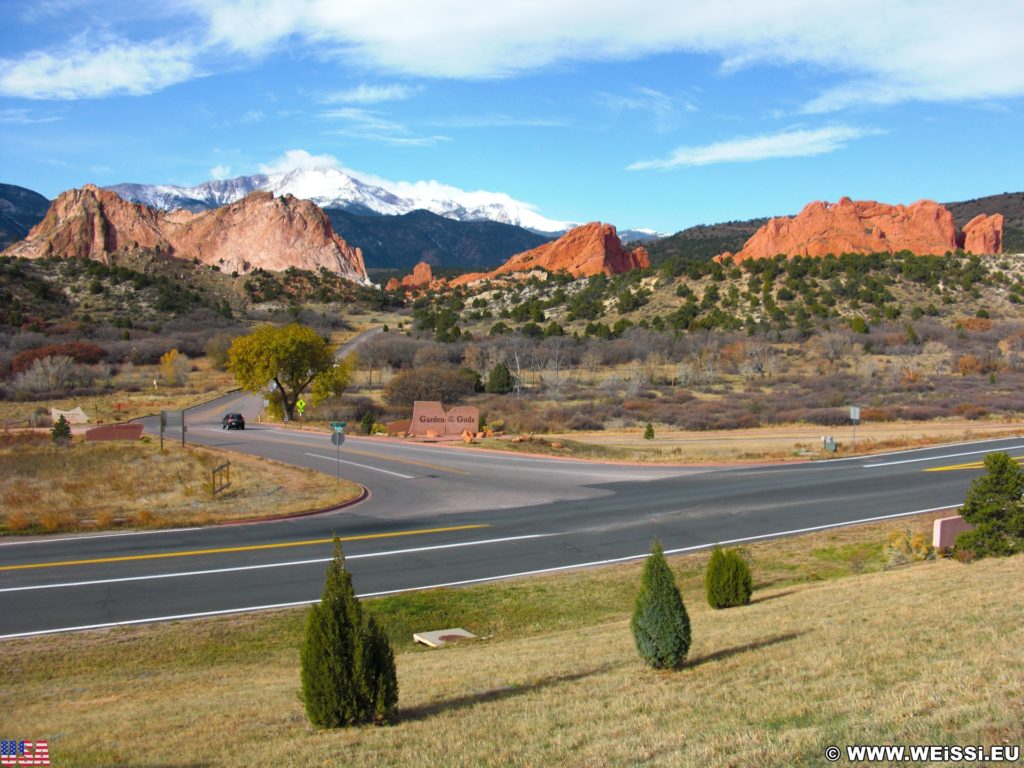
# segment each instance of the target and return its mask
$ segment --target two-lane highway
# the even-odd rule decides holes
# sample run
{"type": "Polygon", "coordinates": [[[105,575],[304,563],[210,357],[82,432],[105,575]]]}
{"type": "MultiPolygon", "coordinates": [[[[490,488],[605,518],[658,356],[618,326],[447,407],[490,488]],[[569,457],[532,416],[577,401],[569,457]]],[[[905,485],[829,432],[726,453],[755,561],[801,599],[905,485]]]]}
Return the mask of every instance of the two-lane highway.
{"type": "MultiPolygon", "coordinates": [[[[442,585],[459,585],[520,575],[642,557],[656,535],[670,552],[953,507],[960,503],[986,452],[1001,450],[1024,456],[1024,439],[1016,438],[806,464],[730,468],[615,465],[491,453],[468,448],[406,443],[374,438],[349,438],[341,450],[342,474],[371,490],[368,500],[335,513],[275,522],[166,531],[73,536],[0,542],[0,637],[223,613],[311,602],[319,597],[334,534],[341,537],[359,594],[372,595],[442,585]]],[[[250,397],[238,396],[189,413],[188,440],[262,456],[333,475],[336,453],[326,434],[256,424],[240,432],[225,432],[218,427],[223,412],[257,406],[250,397]]]]}

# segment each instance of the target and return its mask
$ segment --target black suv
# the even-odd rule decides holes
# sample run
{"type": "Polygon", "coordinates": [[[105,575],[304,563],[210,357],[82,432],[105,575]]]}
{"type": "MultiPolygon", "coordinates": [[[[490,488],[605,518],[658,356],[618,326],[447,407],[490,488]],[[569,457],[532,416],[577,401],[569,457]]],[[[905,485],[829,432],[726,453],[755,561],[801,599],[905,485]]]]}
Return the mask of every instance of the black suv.
{"type": "Polygon", "coordinates": [[[241,413],[227,413],[222,420],[222,429],[245,429],[245,420],[241,413]]]}

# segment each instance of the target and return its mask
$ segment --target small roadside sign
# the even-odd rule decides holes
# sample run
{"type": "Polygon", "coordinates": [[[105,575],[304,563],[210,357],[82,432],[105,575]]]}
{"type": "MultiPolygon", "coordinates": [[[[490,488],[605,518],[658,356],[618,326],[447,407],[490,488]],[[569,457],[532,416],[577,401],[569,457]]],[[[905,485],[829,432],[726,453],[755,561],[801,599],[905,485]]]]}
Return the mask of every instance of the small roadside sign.
{"type": "Polygon", "coordinates": [[[336,446],[336,482],[340,482],[340,448],[343,444],[345,440],[345,435],[343,431],[346,422],[332,422],[331,425],[333,429],[331,436],[331,443],[336,446]]]}
{"type": "Polygon", "coordinates": [[[860,406],[850,406],[850,419],[853,430],[853,449],[856,450],[856,425],[860,422],[861,410],[860,406]]]}
{"type": "Polygon", "coordinates": [[[300,415],[303,413],[306,406],[306,402],[302,399],[299,399],[296,403],[296,408],[300,415]]]}

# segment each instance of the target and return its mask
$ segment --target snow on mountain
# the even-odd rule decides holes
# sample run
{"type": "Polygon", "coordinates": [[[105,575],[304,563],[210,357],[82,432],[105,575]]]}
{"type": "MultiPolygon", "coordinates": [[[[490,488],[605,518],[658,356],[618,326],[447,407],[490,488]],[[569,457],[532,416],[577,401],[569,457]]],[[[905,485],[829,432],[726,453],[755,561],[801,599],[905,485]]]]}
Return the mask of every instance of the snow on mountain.
{"type": "Polygon", "coordinates": [[[543,233],[561,233],[573,227],[576,223],[549,219],[539,214],[532,205],[516,200],[505,194],[480,191],[470,192],[434,182],[371,184],[337,167],[299,168],[283,172],[209,181],[190,187],[167,185],[122,184],[107,187],[123,198],[162,210],[184,209],[194,211],[217,207],[236,201],[256,190],[269,191],[278,196],[285,194],[312,201],[322,208],[341,208],[357,213],[375,213],[385,215],[401,215],[420,208],[457,221],[493,221],[515,225],[543,233]]]}
{"type": "Polygon", "coordinates": [[[660,239],[668,236],[669,233],[660,233],[655,230],[647,228],[632,228],[630,229],[620,230],[618,234],[623,242],[643,242],[660,239]]]}

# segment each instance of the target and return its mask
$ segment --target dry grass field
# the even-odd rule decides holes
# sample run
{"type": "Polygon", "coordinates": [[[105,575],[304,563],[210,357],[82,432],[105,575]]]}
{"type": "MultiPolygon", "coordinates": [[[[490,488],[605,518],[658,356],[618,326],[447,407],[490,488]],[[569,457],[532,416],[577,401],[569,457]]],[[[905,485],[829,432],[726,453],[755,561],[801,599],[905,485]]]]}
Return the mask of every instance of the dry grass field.
{"type": "Polygon", "coordinates": [[[27,738],[48,738],[55,765],[76,766],[400,766],[437,764],[467,766],[773,766],[822,765],[825,746],[861,743],[1019,744],[1024,737],[1024,664],[1018,634],[1024,615],[1024,561],[1019,557],[965,565],[947,560],[883,570],[886,535],[905,526],[925,530],[929,517],[755,544],[749,550],[758,586],[751,606],[715,612],[706,606],[700,584],[706,553],[670,558],[691,616],[694,640],[685,669],[655,673],[638,661],[627,620],[639,581],[639,563],[463,589],[418,593],[366,602],[394,638],[399,676],[401,722],[394,727],[319,731],[308,726],[299,697],[298,654],[304,611],[290,611],[13,641],[0,645],[0,678],[19,698],[3,714],[4,732],[27,738]],[[411,631],[461,625],[488,639],[435,651],[416,650],[410,643],[411,631]]]}
{"type": "Polygon", "coordinates": [[[644,440],[642,429],[558,433],[532,437],[522,442],[516,442],[509,437],[480,439],[473,446],[497,450],[612,461],[685,463],[689,464],[801,460],[876,453],[933,445],[1020,436],[1024,433],[1024,423],[1002,421],[940,420],[931,422],[893,422],[858,426],[854,451],[851,427],[826,427],[802,424],[771,426],[737,430],[691,431],[657,429],[653,440],[644,440]],[[825,434],[834,437],[838,448],[835,453],[825,452],[821,439],[825,434]]]}
{"type": "MultiPolygon", "coordinates": [[[[782,460],[796,458],[828,458],[820,439],[826,435],[834,437],[837,444],[836,456],[854,454],[853,431],[851,426],[834,427],[795,424],[737,430],[693,431],[658,429],[653,440],[642,439],[643,429],[566,433],[545,436],[550,440],[570,439],[579,443],[628,452],[639,459],[688,462],[746,460],[782,460]]],[[[1008,421],[936,420],[929,422],[892,422],[861,424],[856,429],[856,454],[865,454],[937,444],[1009,437],[1024,434],[1024,423],[1008,421]]]]}
{"type": "Polygon", "coordinates": [[[47,434],[26,432],[0,434],[0,534],[208,524],[226,520],[291,513],[330,506],[359,496],[362,488],[351,482],[338,483],[330,476],[240,454],[228,454],[167,441],[161,454],[158,442],[148,437],[136,442],[74,442],[68,447],[54,445],[47,434]],[[230,487],[214,496],[210,469],[230,459],[230,487]]]}
{"type": "Polygon", "coordinates": [[[188,381],[182,386],[171,386],[162,381],[158,365],[126,366],[109,380],[110,390],[104,393],[49,400],[22,400],[0,401],[0,424],[9,427],[25,427],[36,412],[49,416],[50,408],[70,410],[81,406],[92,424],[121,422],[167,410],[184,409],[204,402],[238,387],[232,374],[212,368],[207,358],[195,358],[190,364],[196,369],[188,373],[188,381]]]}

